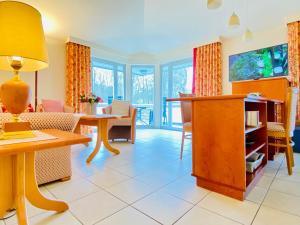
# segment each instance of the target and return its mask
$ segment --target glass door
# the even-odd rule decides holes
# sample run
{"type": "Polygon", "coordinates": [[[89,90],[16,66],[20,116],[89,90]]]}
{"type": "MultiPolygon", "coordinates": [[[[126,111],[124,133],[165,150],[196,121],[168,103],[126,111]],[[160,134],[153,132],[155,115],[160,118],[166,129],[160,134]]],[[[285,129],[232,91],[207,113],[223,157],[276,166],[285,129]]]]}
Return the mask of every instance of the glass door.
{"type": "Polygon", "coordinates": [[[97,105],[97,114],[102,114],[102,108],[112,103],[113,99],[124,100],[125,98],[125,65],[117,63],[96,58],[92,58],[92,93],[102,98],[103,102],[97,105]]]}
{"type": "Polygon", "coordinates": [[[132,81],[132,101],[133,105],[137,108],[137,113],[136,120],[137,126],[141,126],[148,127],[153,126],[154,120],[154,107],[153,109],[154,103],[154,70],[155,70],[154,66],[143,66],[140,65],[131,67],[132,81]]]}
{"type": "Polygon", "coordinates": [[[161,91],[162,95],[161,126],[167,129],[182,129],[181,113],[180,102],[166,102],[166,98],[175,98],[179,97],[179,92],[186,93],[192,93],[192,85],[193,73],[192,60],[184,60],[180,61],[171,63],[161,66],[161,91]]]}

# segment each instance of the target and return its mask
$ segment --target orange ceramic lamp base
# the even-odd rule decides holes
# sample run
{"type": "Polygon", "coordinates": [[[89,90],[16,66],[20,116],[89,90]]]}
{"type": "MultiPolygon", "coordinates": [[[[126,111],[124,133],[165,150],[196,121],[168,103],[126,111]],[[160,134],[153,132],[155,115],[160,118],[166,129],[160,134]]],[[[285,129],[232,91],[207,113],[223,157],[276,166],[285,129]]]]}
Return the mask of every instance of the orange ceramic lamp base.
{"type": "Polygon", "coordinates": [[[18,74],[16,73],[12,79],[7,81],[1,85],[0,94],[1,92],[1,100],[4,105],[8,111],[9,112],[13,114],[13,117],[14,121],[18,121],[18,115],[22,113],[26,108],[29,102],[30,92],[30,87],[25,82],[21,80],[18,74]]]}

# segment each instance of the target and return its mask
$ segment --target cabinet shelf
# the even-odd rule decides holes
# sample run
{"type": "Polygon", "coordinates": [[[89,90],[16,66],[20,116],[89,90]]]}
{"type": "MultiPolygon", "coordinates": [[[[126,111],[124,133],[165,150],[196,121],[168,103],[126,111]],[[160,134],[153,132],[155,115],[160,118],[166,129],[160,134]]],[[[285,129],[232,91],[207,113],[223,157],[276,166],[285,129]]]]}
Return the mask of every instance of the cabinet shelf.
{"type": "Polygon", "coordinates": [[[253,173],[246,172],[246,186],[247,188],[250,187],[252,183],[256,183],[255,181],[259,179],[262,176],[266,163],[264,163],[264,160],[261,165],[257,168],[255,169],[253,173]]]}
{"type": "Polygon", "coordinates": [[[246,148],[246,157],[245,157],[246,159],[252,155],[254,153],[258,151],[264,147],[265,145],[266,147],[266,142],[260,142],[256,143],[251,146],[246,148]]]}
{"type": "Polygon", "coordinates": [[[256,127],[248,127],[246,126],[245,130],[245,134],[247,134],[257,130],[261,129],[265,127],[264,125],[260,125],[256,127]]]}

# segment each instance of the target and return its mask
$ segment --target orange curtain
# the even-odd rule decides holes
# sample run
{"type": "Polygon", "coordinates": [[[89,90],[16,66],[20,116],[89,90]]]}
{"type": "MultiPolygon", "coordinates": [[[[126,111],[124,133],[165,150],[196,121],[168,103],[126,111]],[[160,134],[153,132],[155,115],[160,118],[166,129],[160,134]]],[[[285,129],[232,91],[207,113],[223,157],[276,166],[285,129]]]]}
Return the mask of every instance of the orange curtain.
{"type": "MultiPolygon", "coordinates": [[[[299,88],[300,87],[299,82],[300,84],[300,21],[296,21],[298,22],[293,22],[288,24],[288,59],[289,75],[291,78],[292,86],[298,87],[299,88]]],[[[300,119],[300,98],[298,102],[297,119],[300,119]]]]}
{"type": "Polygon", "coordinates": [[[82,112],[80,101],[80,94],[91,94],[91,52],[90,47],[82,45],[76,43],[68,42],[66,45],[66,93],[66,104],[70,106],[74,107],[76,112],[82,112]]]}
{"type": "Polygon", "coordinates": [[[193,92],[198,96],[207,96],[222,95],[222,61],[221,57],[222,45],[220,42],[217,42],[195,48],[194,49],[194,61],[193,65],[194,69],[193,92]]]}

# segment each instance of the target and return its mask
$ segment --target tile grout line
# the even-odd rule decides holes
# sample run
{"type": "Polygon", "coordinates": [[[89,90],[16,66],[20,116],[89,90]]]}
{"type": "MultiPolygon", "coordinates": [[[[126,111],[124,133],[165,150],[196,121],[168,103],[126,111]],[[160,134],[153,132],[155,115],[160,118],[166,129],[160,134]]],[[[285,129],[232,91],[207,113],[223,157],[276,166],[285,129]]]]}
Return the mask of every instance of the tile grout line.
{"type": "Polygon", "coordinates": [[[209,195],[213,193],[217,193],[217,194],[219,193],[215,192],[212,191],[206,195],[195,207],[198,207],[205,210],[210,212],[219,216],[230,220],[238,223],[242,225],[243,225],[242,223],[233,219],[220,214],[216,212],[209,209],[202,207],[204,206],[199,206],[199,203],[203,201],[204,199],[208,198],[209,195]]]}
{"type": "Polygon", "coordinates": [[[189,212],[194,208],[197,206],[193,205],[193,207],[192,207],[186,212],[176,220],[174,220],[176,221],[171,224],[174,225],[181,219],[189,212]]]}
{"type": "Polygon", "coordinates": [[[273,183],[280,169],[280,168],[282,165],[285,158],[284,156],[283,159],[282,159],[279,167],[278,168],[276,173],[271,182],[263,199],[259,205],[259,207],[254,216],[254,218],[253,218],[251,223],[250,224],[250,225],[254,225],[253,224],[260,210],[263,205],[263,203],[265,200],[270,190],[271,186],[273,183]]]}
{"type": "MultiPolygon", "coordinates": [[[[165,187],[172,183],[181,178],[182,177],[179,177],[174,180],[158,188],[151,192],[139,199],[131,203],[128,203],[121,199],[117,196],[116,196],[112,193],[107,190],[104,189],[104,191],[105,191],[109,194],[120,200],[126,204],[127,204],[127,207],[131,207],[148,217],[152,219],[160,224],[163,224],[153,218],[149,215],[135,207],[133,205],[138,202],[155,193],[158,192],[165,187]]],[[[172,195],[168,193],[164,193],[171,196],[175,198],[183,201],[192,205],[193,207],[189,210],[187,211],[190,211],[195,205],[185,200],[172,195]]],[[[132,179],[138,181],[144,184],[149,185],[141,181],[134,179],[132,179]]],[[[209,194],[209,192],[207,195],[203,197],[203,199],[209,194]]],[[[122,210],[122,209],[118,211],[118,212],[122,210]]],[[[113,215],[113,214],[109,216],[109,217],[113,215]]]]}
{"type": "Polygon", "coordinates": [[[102,221],[106,220],[106,219],[111,217],[121,211],[129,207],[128,203],[127,205],[123,207],[115,212],[99,220],[92,224],[94,225],[102,221]]]}
{"type": "MultiPolygon", "coordinates": [[[[72,203],[79,200],[84,198],[90,195],[98,192],[100,190],[95,190],[90,193],[84,195],[78,198],[71,200],[67,201],[69,200],[64,200],[63,201],[70,203],[72,203]]],[[[57,200],[61,200],[63,199],[61,199],[58,197],[53,193],[49,190],[47,189],[57,200]]],[[[99,189],[101,190],[102,188],[90,182],[88,182],[94,185],[99,189]]]]}
{"type": "MultiPolygon", "coordinates": [[[[156,192],[158,192],[170,184],[182,178],[185,175],[179,175],[181,176],[177,176],[176,179],[175,179],[156,189],[150,193],[137,200],[130,204],[129,204],[104,188],[99,186],[86,178],[91,177],[89,176],[82,178],[87,180],[91,183],[95,185],[103,190],[109,194],[113,196],[128,205],[125,207],[126,209],[128,206],[135,209],[148,217],[161,224],[161,223],[150,216],[139,210],[132,205],[139,201],[140,201],[145,198],[156,192]]],[[[149,184],[146,183],[135,178],[136,177],[131,177],[127,175],[126,176],[130,178],[113,185],[112,186],[125,182],[131,179],[143,183],[148,186],[149,184]]],[[[194,204],[187,201],[176,196],[172,195],[168,193],[165,193],[175,198],[186,202],[192,205],[191,209],[187,211],[189,211],[195,206],[194,204]]],[[[110,168],[114,171],[122,175],[124,174],[120,172],[112,168],[110,168]]],[[[107,217],[106,218],[110,217],[111,216],[124,209],[124,208],[123,208],[113,214],[107,217]]],[[[202,198],[198,203],[208,195],[210,193],[206,193],[208,194],[202,198]]],[[[101,221],[103,221],[105,219],[104,217],[101,221]]],[[[179,219],[183,217],[181,215],[181,217],[179,219]]],[[[95,223],[101,222],[99,221],[95,223]]],[[[185,212],[184,216],[186,214],[185,212]]]]}
{"type": "Polygon", "coordinates": [[[150,218],[160,224],[162,225],[164,224],[160,222],[149,215],[142,211],[137,208],[136,208],[132,205],[129,206],[133,208],[136,210],[149,218],[150,218]]]}
{"type": "Polygon", "coordinates": [[[237,223],[243,225],[245,225],[239,221],[238,221],[234,219],[220,214],[216,212],[209,209],[205,208],[202,206],[196,206],[198,207],[212,213],[221,217],[237,223]]]}
{"type": "MultiPolygon", "coordinates": [[[[105,189],[104,188],[93,183],[86,178],[82,178],[89,182],[93,184],[98,188],[100,189],[96,191],[88,194],[80,198],[70,202],[70,203],[76,201],[77,201],[89,196],[90,195],[94,194],[100,191],[102,191],[108,194],[113,197],[117,198],[117,199],[125,204],[126,205],[112,214],[106,217],[99,220],[92,224],[95,224],[115,214],[128,207],[130,205],[121,199],[113,195],[105,189]]],[[[80,219],[76,217],[70,209],[67,211],[71,211],[70,212],[77,220],[84,225],[84,224],[80,219]]]]}

